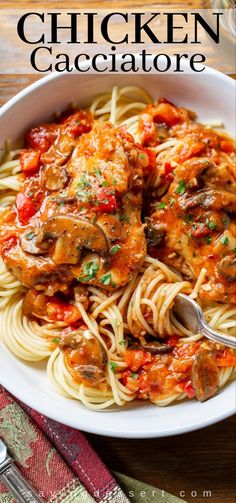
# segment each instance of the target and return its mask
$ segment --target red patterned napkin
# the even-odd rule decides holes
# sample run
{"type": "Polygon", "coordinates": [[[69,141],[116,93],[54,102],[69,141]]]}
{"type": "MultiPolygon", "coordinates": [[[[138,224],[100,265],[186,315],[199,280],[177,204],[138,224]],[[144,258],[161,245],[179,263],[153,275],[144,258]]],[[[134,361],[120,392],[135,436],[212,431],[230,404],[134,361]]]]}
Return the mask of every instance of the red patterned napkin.
{"type": "MultiPolygon", "coordinates": [[[[100,502],[128,503],[128,500],[115,480],[92,448],[87,440],[81,432],[54,421],[36,412],[25,405],[16,401],[4,388],[0,386],[0,435],[6,444],[10,455],[12,456],[23,475],[29,480],[43,500],[48,503],[91,503],[95,501],[100,502]]],[[[0,483],[0,503],[16,503],[11,496],[4,485],[0,483]]]]}

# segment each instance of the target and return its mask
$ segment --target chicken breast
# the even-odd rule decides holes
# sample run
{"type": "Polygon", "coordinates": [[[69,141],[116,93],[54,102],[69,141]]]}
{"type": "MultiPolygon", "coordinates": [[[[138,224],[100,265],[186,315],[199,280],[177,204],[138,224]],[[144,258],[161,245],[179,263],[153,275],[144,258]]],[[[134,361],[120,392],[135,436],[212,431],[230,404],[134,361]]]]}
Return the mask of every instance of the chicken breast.
{"type": "MultiPolygon", "coordinates": [[[[52,127],[50,127],[51,142],[48,150],[41,153],[41,162],[38,173],[25,180],[16,200],[15,218],[11,225],[11,240],[3,238],[2,253],[5,262],[23,284],[28,287],[46,286],[51,282],[71,283],[75,280],[85,284],[89,283],[108,289],[114,289],[126,284],[141,266],[146,253],[146,241],[141,216],[143,181],[142,162],[142,151],[135,145],[132,137],[109,123],[94,122],[91,132],[86,131],[77,138],[68,129],[68,117],[67,123],[57,131],[55,143],[52,142],[52,127]]],[[[3,221],[3,237],[9,228],[6,214],[3,221]]],[[[41,143],[44,130],[39,128],[41,143]]]]}

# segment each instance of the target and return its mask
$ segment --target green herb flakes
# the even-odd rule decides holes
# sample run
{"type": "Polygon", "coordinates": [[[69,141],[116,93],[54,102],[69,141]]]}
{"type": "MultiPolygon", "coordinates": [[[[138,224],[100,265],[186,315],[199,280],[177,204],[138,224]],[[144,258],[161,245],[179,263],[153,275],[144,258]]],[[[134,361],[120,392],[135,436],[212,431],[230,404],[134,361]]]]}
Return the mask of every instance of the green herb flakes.
{"type": "Polygon", "coordinates": [[[137,380],[139,376],[140,375],[134,372],[131,372],[131,376],[132,378],[137,380]]]}
{"type": "Polygon", "coordinates": [[[212,237],[210,236],[206,236],[205,238],[205,242],[208,244],[210,244],[212,241],[212,237]]]}
{"type": "Polygon", "coordinates": [[[117,254],[121,249],[121,245],[116,245],[112,246],[110,250],[110,254],[113,255],[117,254]]]}
{"type": "Polygon", "coordinates": [[[99,265],[96,262],[92,261],[85,264],[83,271],[84,276],[80,277],[77,278],[78,281],[82,282],[86,282],[91,280],[95,278],[97,273],[99,269],[99,265]]]}
{"type": "Polygon", "coordinates": [[[210,220],[207,224],[208,228],[213,230],[216,229],[217,226],[215,222],[211,221],[210,220]]]}
{"type": "Polygon", "coordinates": [[[159,202],[158,209],[165,209],[166,207],[166,203],[165,202],[161,202],[160,204],[159,202]]]}
{"type": "Polygon", "coordinates": [[[27,240],[31,240],[35,237],[35,233],[33,232],[31,232],[27,234],[26,235],[27,240]]]}
{"type": "Polygon", "coordinates": [[[115,370],[118,365],[116,362],[110,362],[110,368],[113,373],[114,373],[115,370]]]}
{"type": "Polygon", "coordinates": [[[175,191],[177,193],[181,195],[183,195],[186,191],[185,182],[182,180],[180,180],[179,184],[175,191]]]}
{"type": "Polygon", "coordinates": [[[110,285],[111,277],[111,273],[109,273],[105,275],[100,278],[99,277],[99,282],[104,285],[106,286],[110,285]]]}
{"type": "Polygon", "coordinates": [[[222,245],[227,246],[229,243],[229,238],[226,236],[222,236],[224,237],[221,237],[220,241],[222,245]]]}
{"type": "Polygon", "coordinates": [[[188,223],[192,223],[193,217],[191,214],[186,214],[185,217],[185,221],[188,223]]]}

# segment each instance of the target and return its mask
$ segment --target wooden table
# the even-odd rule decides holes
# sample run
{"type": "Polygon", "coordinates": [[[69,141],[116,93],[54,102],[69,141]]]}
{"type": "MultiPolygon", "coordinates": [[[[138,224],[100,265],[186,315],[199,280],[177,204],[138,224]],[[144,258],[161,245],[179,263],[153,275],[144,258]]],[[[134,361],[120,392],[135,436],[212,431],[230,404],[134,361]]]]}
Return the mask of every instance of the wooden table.
{"type": "MultiPolygon", "coordinates": [[[[218,424],[196,432],[169,438],[145,440],[125,440],[93,435],[87,435],[93,446],[104,461],[111,470],[116,470],[172,493],[183,497],[189,502],[199,503],[209,501],[216,503],[233,503],[236,497],[235,461],[236,427],[235,419],[231,418],[218,424]],[[204,491],[211,491],[211,497],[204,497],[204,491]]],[[[1,105],[26,86],[40,78],[38,75],[0,75],[0,105],[1,105]]],[[[67,8],[119,8],[144,7],[143,0],[123,0],[119,1],[111,0],[98,1],[94,0],[80,1],[78,5],[77,0],[68,2],[67,8]]],[[[2,7],[10,8],[31,7],[55,7],[60,8],[65,7],[64,1],[16,0],[2,2],[2,7]]],[[[183,2],[177,0],[149,1],[145,5],[146,10],[171,4],[178,7],[183,6],[183,2]]],[[[184,2],[185,7],[198,7],[203,4],[198,0],[189,0],[184,2]]]]}

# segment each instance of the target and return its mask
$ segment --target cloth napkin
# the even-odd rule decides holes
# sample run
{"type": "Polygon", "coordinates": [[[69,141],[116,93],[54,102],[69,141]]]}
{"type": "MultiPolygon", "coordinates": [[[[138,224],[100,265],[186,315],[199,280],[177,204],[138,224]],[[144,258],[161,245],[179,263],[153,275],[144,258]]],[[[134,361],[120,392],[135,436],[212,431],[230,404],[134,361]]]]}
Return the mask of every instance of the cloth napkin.
{"type": "MultiPolygon", "coordinates": [[[[167,493],[137,481],[119,473],[115,473],[115,477],[111,474],[92,448],[84,435],[79,431],[61,424],[42,415],[13,398],[4,388],[0,386],[0,436],[7,446],[8,450],[24,477],[29,480],[45,503],[114,503],[144,502],[161,503],[179,503],[184,501],[167,493]]],[[[14,499],[4,485],[0,481],[0,503],[15,503],[14,499]]]]}

